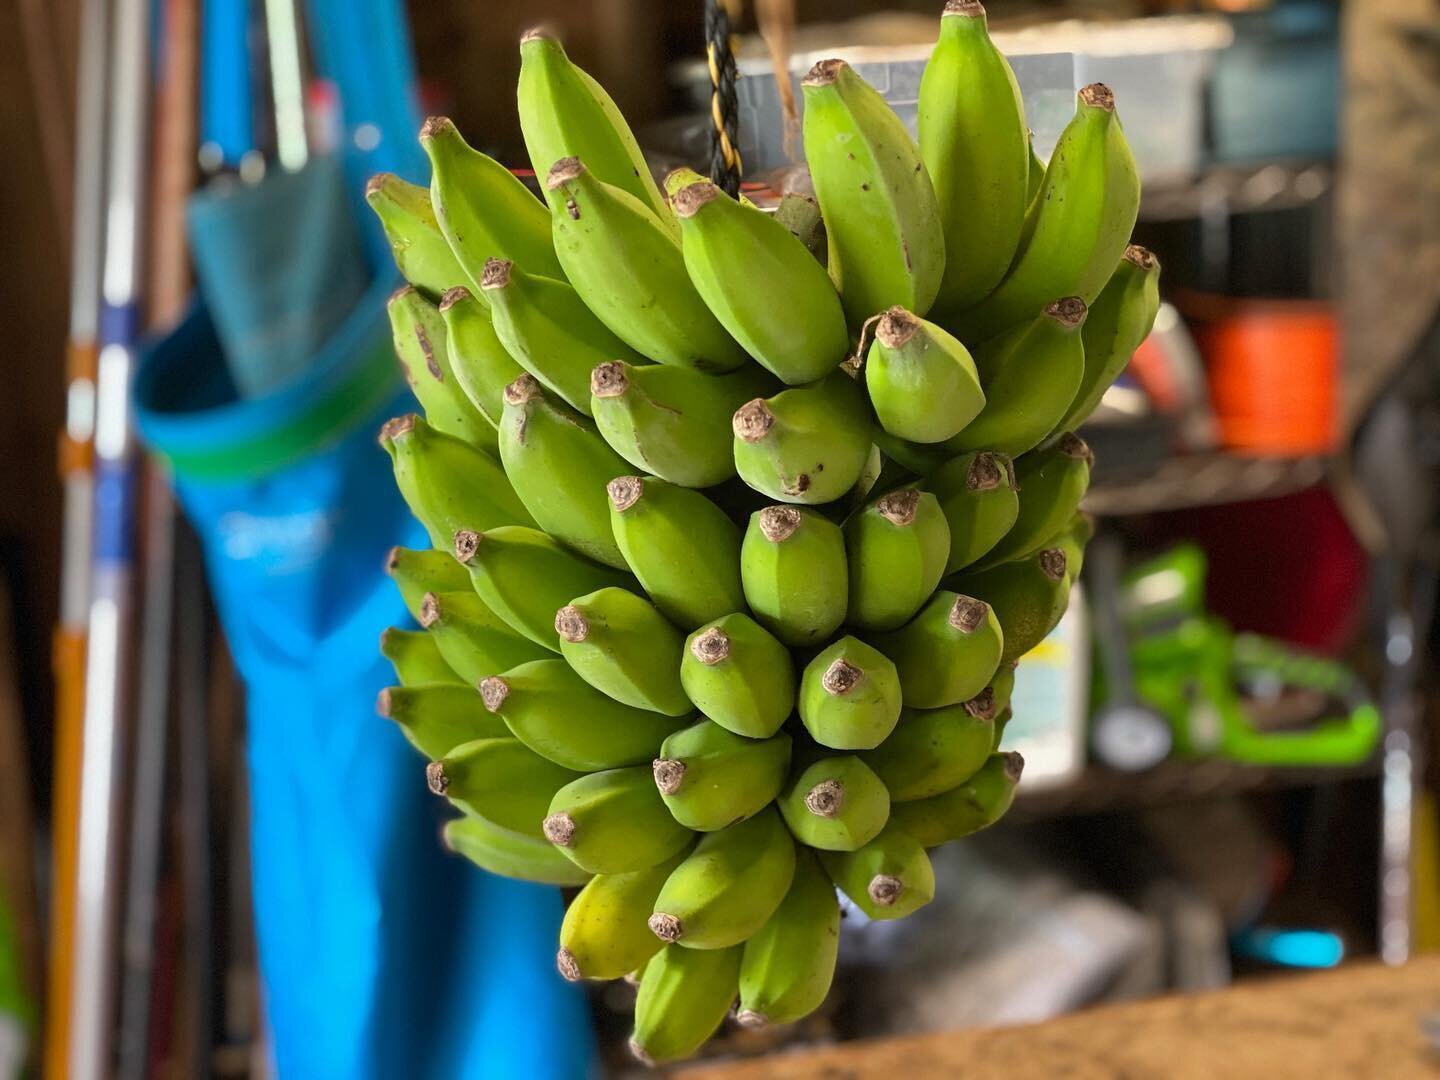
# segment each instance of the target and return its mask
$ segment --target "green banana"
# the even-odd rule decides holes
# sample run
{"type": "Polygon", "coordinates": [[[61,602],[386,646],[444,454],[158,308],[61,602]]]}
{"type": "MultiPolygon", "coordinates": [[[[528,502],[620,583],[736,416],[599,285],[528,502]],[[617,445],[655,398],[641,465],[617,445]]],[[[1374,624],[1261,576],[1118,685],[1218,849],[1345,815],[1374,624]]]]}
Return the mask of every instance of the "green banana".
{"type": "Polygon", "coordinates": [[[408,283],[421,290],[432,300],[437,300],[448,289],[468,279],[438,227],[427,188],[409,183],[390,173],[380,173],[371,177],[365,188],[366,201],[379,220],[388,242],[397,268],[408,283]]]}
{"type": "Polygon", "coordinates": [[[977,720],[989,723],[995,730],[992,749],[998,746],[1002,724],[1001,717],[1006,717],[1014,685],[1016,665],[1012,663],[1000,664],[988,686],[963,704],[965,711],[977,720]]]}
{"type": "Polygon", "coordinates": [[[421,405],[428,423],[436,430],[481,448],[492,448],[495,443],[494,425],[470,402],[450,368],[445,324],[436,307],[415,288],[408,285],[391,295],[387,305],[395,349],[413,393],[421,405]]]}
{"type": "Polygon", "coordinates": [[[935,709],[964,702],[983,690],[996,671],[1004,650],[1005,636],[998,615],[985,602],[946,590],[936,591],[913,620],[896,631],[873,637],[875,644],[894,660],[905,704],[911,708],[935,709]]]}
{"type": "Polygon", "coordinates": [[[520,43],[521,63],[517,95],[518,114],[525,144],[536,178],[544,178],[561,158],[579,157],[604,181],[622,189],[643,203],[668,230],[676,230],[669,208],[624,117],[607,92],[591,76],[570,61],[560,41],[540,27],[523,34],[520,43]]]}
{"type": "Polygon", "coordinates": [[[923,847],[909,834],[901,830],[893,821],[866,845],[849,852],[821,851],[820,858],[823,866],[836,885],[869,919],[888,920],[904,918],[933,899],[935,884],[933,868],[923,847]]]}
{"type": "Polygon", "coordinates": [[[668,944],[679,943],[689,948],[711,950],[738,945],[759,931],[778,908],[790,886],[795,868],[795,845],[779,814],[771,807],[742,821],[703,835],[696,846],[667,879],[657,897],[648,924],[655,936],[668,944]]]}
{"type": "Polygon", "coordinates": [[[1032,210],[1024,225],[1019,247],[1004,279],[984,300],[955,318],[960,338],[979,342],[1026,319],[1056,296],[1076,296],[1088,304],[1100,294],[1128,243],[1139,211],[1139,181],[1135,164],[1115,111],[1114,94],[1098,82],[1078,91],[1076,114],[1060,135],[1032,210]]]}
{"type": "Polygon", "coordinates": [[[490,309],[464,286],[457,286],[446,291],[440,300],[439,311],[446,327],[447,353],[451,370],[461,389],[478,411],[498,429],[503,412],[503,390],[525,371],[511,356],[496,334],[490,309]]]}
{"type": "Polygon", "coordinates": [[[432,638],[426,633],[389,627],[380,636],[380,651],[391,663],[400,684],[406,687],[440,684],[464,685],[462,681],[445,662],[432,638]]]}
{"type": "Polygon", "coordinates": [[[542,836],[542,825],[554,794],[581,775],[539,756],[514,738],[479,738],[459,745],[445,755],[429,763],[426,768],[427,785],[434,794],[443,796],[469,813],[479,815],[494,825],[537,838],[542,836]]]}
{"type": "Polygon", "coordinates": [[[705,720],[668,736],[652,766],[655,784],[674,818],[688,828],[703,832],[715,831],[757,814],[777,796],[784,782],[790,758],[791,738],[784,733],[765,739],[751,739],[736,734],[710,720],[705,720]]]}
{"type": "Polygon", "coordinates": [[[980,572],[965,572],[945,582],[946,587],[990,604],[1003,632],[1002,664],[1016,661],[1041,642],[1058,623],[1067,608],[1071,581],[1067,571],[1069,559],[1061,548],[1046,548],[1025,558],[980,572]]]}
{"type": "Polygon", "coordinates": [[[691,843],[694,834],[673,819],[658,794],[648,765],[597,772],[577,778],[555,792],[543,821],[544,836],[583,869],[596,874],[620,874],[646,869],[672,858],[691,843]]]}
{"type": "Polygon", "coordinates": [[[972,565],[976,571],[1032,555],[1068,525],[1088,487],[1093,455],[1085,442],[1074,434],[1066,433],[1055,442],[1020,458],[1015,467],[1019,491],[1017,518],[1011,530],[982,558],[972,565]]]}
{"type": "Polygon", "coordinates": [[[396,484],[413,516],[421,522],[435,547],[449,552],[456,532],[467,527],[485,529],[507,525],[534,525],[533,520],[511,487],[498,461],[463,440],[439,433],[417,415],[411,414],[387,421],[380,433],[380,444],[391,456],[396,484]]]}
{"type": "Polygon", "coordinates": [[[890,307],[879,317],[863,371],[870,400],[883,429],[895,437],[919,443],[939,443],[954,437],[982,411],[986,401],[974,361],[963,344],[939,326],[918,317],[900,307],[890,307]]]}
{"type": "Polygon", "coordinates": [[[1084,553],[1088,542],[1094,535],[1095,525],[1093,518],[1084,511],[1077,511],[1072,517],[1043,547],[1054,547],[1060,549],[1066,555],[1066,571],[1067,579],[1071,585],[1079,578],[1082,570],[1084,553]]]}
{"type": "Polygon", "coordinates": [[[851,323],[857,325],[873,314],[896,304],[923,315],[936,297],[944,271],[946,256],[938,204],[919,152],[905,128],[883,97],[842,60],[821,60],[802,80],[804,148],[827,231],[830,270],[851,323]]]}
{"type": "Polygon", "coordinates": [[[802,672],[799,697],[799,713],[804,726],[819,744],[835,749],[870,749],[880,744],[893,730],[901,712],[901,689],[895,665],[877,650],[852,636],[846,636],[835,642],[814,657],[802,672]]]}
{"type": "Polygon", "coordinates": [[[850,517],[844,526],[849,581],[847,623],[871,630],[887,630],[901,626],[919,610],[943,576],[950,551],[949,526],[934,494],[907,486],[887,494],[850,517]]]}
{"type": "Polygon", "coordinates": [[[791,1023],[806,1017],[821,1005],[829,991],[837,962],[840,928],[840,911],[834,887],[813,853],[799,849],[792,884],[780,906],[760,931],[745,943],[740,970],[740,1002],[736,1020],[747,1028],[791,1023]]]}
{"type": "Polygon", "coordinates": [[[467,587],[452,592],[428,593],[422,598],[418,621],[428,631],[446,662],[471,689],[488,676],[549,655],[546,649],[513,630],[510,625],[489,609],[466,582],[467,587]]]}
{"type": "Polygon", "coordinates": [[[990,551],[1011,529],[1018,514],[1019,497],[1013,464],[1009,456],[986,451],[972,451],[955,458],[926,477],[922,486],[935,495],[949,527],[950,547],[945,572],[949,574],[970,565],[990,551]]]}
{"type": "Polygon", "coordinates": [[[778,640],[743,612],[733,612],[698,628],[686,641],[680,665],[680,679],[686,693],[705,716],[738,735],[766,740],[777,732],[794,709],[796,681],[790,654],[778,640]]]}
{"type": "Polygon", "coordinates": [[[541,529],[576,552],[608,566],[624,570],[626,563],[612,533],[605,484],[630,470],[628,464],[606,444],[590,422],[548,396],[534,377],[526,373],[506,387],[499,436],[500,457],[513,488],[541,529]]]}
{"type": "Polygon", "coordinates": [[[554,652],[559,652],[559,640],[554,624],[556,611],[574,598],[609,586],[626,587],[633,584],[628,576],[589,561],[570,551],[550,536],[535,529],[518,526],[505,526],[484,531],[462,527],[455,532],[453,548],[456,559],[468,570],[476,593],[494,613],[530,640],[554,652]]]}
{"type": "Polygon", "coordinates": [[[680,855],[651,867],[625,873],[597,875],[589,880],[567,907],[560,929],[557,968],[566,980],[621,978],[642,967],[663,945],[649,930],[646,922],[663,883],[684,856],[680,855]]]}
{"type": "Polygon", "coordinates": [[[474,290],[480,287],[485,261],[493,257],[512,259],[536,274],[556,278],[564,276],[553,246],[547,210],[510,171],[486,155],[471,148],[448,118],[430,117],[420,129],[420,142],[432,165],[431,200],[439,227],[474,290]]]}
{"type": "Polygon", "coordinates": [[[986,405],[977,419],[944,446],[956,452],[975,449],[988,449],[1017,457],[1041,443],[1073,403],[1084,369],[1084,353],[1081,328],[1088,309],[1079,298],[1073,296],[1048,304],[1038,318],[978,345],[973,354],[985,389],[986,405]]]}
{"type": "Polygon", "coordinates": [[[1017,249],[1026,211],[1030,150],[1023,103],[1011,66],[989,36],[984,6],[973,0],[950,0],[943,9],[939,39],[922,74],[918,103],[918,144],[935,192],[946,249],[944,273],[934,306],[941,311],[958,312],[982,300],[1001,281],[1017,249]]]}
{"type": "Polygon", "coordinates": [[[447,849],[466,858],[485,870],[506,877],[546,884],[570,887],[584,885],[591,876],[561,854],[547,841],[498,827],[478,816],[467,815],[446,822],[442,831],[442,842],[447,849]]]}
{"type": "Polygon", "coordinates": [[[789,389],[769,398],[757,398],[741,406],[732,416],[734,464],[745,484],[771,498],[785,502],[811,504],[830,502],[843,497],[859,480],[872,454],[871,426],[863,392],[849,374],[837,370],[814,384],[789,389]]]}
{"type": "Polygon", "coordinates": [[[742,950],[739,946],[721,950],[695,950],[673,945],[660,950],[646,965],[641,977],[635,1005],[635,1028],[629,1044],[633,1056],[644,1065],[653,1066],[689,1057],[721,1026],[737,995],[742,950]]]}
{"type": "Polygon", "coordinates": [[[929,710],[906,709],[891,737],[878,747],[862,755],[863,760],[875,771],[889,791],[891,799],[897,803],[925,798],[953,788],[973,776],[985,763],[992,751],[995,738],[993,717],[975,716],[965,703],[929,710]]]}
{"type": "Polygon", "coordinates": [[[621,476],[609,482],[610,522],[614,538],[629,567],[661,612],[684,631],[745,607],[739,572],[740,532],[722,510],[701,493],[651,477],[621,476]]]}
{"type": "Polygon", "coordinates": [[[683,260],[693,285],[722,325],[753,359],[789,385],[808,383],[824,377],[845,359],[850,343],[844,310],[828,275],[799,240],[769,214],[731,199],[712,183],[703,180],[678,190],[671,202],[681,226],[683,260]]]}
{"type": "Polygon", "coordinates": [[[1160,261],[1146,248],[1132,244],[1127,246],[1116,270],[1092,305],[1082,332],[1085,357],[1084,374],[1074,401],[1055,429],[1061,431],[1072,431],[1087,419],[1098,405],[1108,387],[1125,368],[1135,351],[1149,334],[1159,310],[1160,261]]]}
{"type": "Polygon", "coordinates": [[[1043,184],[1046,171],[1046,164],[1039,156],[1035,148],[1033,131],[1028,131],[1029,151],[1029,165],[1025,201],[1027,219],[1033,211],[1036,199],[1043,184]]]}
{"type": "Polygon", "coordinates": [[[993,753],[983,767],[968,780],[946,792],[917,801],[896,804],[892,811],[891,827],[910,836],[924,848],[931,848],[972,834],[997,822],[1010,807],[1023,769],[1024,759],[1016,752],[993,753]]]}
{"type": "Polygon", "coordinates": [[[769,393],[773,380],[750,364],[724,375],[710,375],[669,365],[633,365],[620,360],[597,364],[590,376],[590,411],[599,430],[611,447],[634,466],[675,484],[695,488],[716,485],[736,475],[730,421],[736,409],[759,394],[769,393]]]}
{"type": "Polygon", "coordinates": [[[991,752],[999,752],[1005,728],[1013,716],[1013,709],[1006,707],[996,718],[994,722],[995,738],[991,752]]]}
{"type": "Polygon", "coordinates": [[[775,505],[752,513],[741,547],[741,575],[744,598],[758,621],[784,643],[797,648],[817,644],[830,636],[844,620],[848,604],[848,577],[844,535],[839,527],[816,511],[787,505],[775,505]]]}
{"type": "Polygon", "coordinates": [[[504,726],[486,713],[473,687],[452,683],[438,683],[409,687],[390,687],[379,691],[376,708],[378,714],[397,723],[408,742],[431,760],[443,758],[462,744],[476,740],[508,737],[509,733],[504,726]]]}
{"type": "Polygon", "coordinates": [[[680,673],[683,637],[648,601],[626,590],[610,587],[579,597],[555,613],[562,656],[574,671],[594,688],[623,704],[672,716],[691,715],[694,710],[681,684],[680,673]]]}
{"type": "Polygon", "coordinates": [[[860,757],[848,754],[821,758],[812,762],[797,774],[780,794],[777,805],[793,835],[803,844],[820,850],[853,851],[867,844],[881,832],[890,816],[891,798],[883,782],[860,757]]]}
{"type": "Polygon", "coordinates": [[[783,195],[774,212],[775,219],[793,235],[823,267],[827,262],[827,238],[818,202],[812,197],[798,192],[791,192],[783,195]]]}
{"type": "Polygon", "coordinates": [[[689,282],[678,240],[639,199],[591,174],[579,158],[565,157],[556,162],[544,180],[552,205],[552,227],[556,252],[570,281],[588,308],[618,337],[641,354],[657,361],[714,373],[731,370],[746,362],[744,352],[724,329],[689,282]]]}
{"type": "Polygon", "coordinates": [[[420,621],[425,594],[470,589],[469,575],[448,552],[436,549],[415,550],[396,546],[390,549],[385,559],[385,570],[394,581],[411,616],[420,621]]]}
{"type": "Polygon", "coordinates": [[[516,362],[574,409],[589,416],[591,408],[590,377],[595,365],[612,360],[622,360],[639,365],[646,361],[601,323],[567,282],[536,276],[507,260],[491,259],[486,262],[480,288],[490,306],[496,337],[516,362]]]}
{"type": "Polygon", "coordinates": [[[479,687],[484,709],[499,716],[513,735],[533,751],[565,767],[583,771],[610,769],[650,762],[666,737],[682,726],[684,721],[617,702],[589,685],[564,660],[555,658],[532,661],[481,681],[479,687]]]}

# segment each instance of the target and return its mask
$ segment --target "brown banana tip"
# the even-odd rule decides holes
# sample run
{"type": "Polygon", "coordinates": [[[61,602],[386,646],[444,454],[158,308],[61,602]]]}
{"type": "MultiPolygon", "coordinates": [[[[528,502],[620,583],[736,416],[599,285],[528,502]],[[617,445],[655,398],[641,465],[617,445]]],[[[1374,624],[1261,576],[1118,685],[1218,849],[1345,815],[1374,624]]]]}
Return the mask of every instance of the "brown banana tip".
{"type": "Polygon", "coordinates": [[[482,703],[488,712],[494,713],[500,710],[508,696],[510,689],[507,681],[502,676],[488,676],[480,681],[479,688],[482,703]]]}
{"type": "Polygon", "coordinates": [[[431,116],[426,119],[420,129],[419,137],[422,142],[432,139],[454,129],[454,124],[448,117],[440,116],[431,116]]]}
{"type": "Polygon", "coordinates": [[[483,535],[479,530],[462,529],[455,532],[453,539],[452,553],[459,563],[465,564],[475,557],[480,547],[483,535]]]}
{"type": "Polygon", "coordinates": [[[1158,259],[1149,249],[1137,244],[1128,244],[1124,253],[1124,259],[1142,269],[1147,271],[1154,268],[1158,263],[1158,259]]]}
{"type": "Polygon", "coordinates": [[[900,348],[910,340],[921,327],[921,320],[901,306],[892,306],[883,313],[876,324],[875,338],[888,348],[900,348]]]}
{"type": "Polygon", "coordinates": [[[906,488],[885,495],[875,503],[875,509],[883,517],[896,526],[910,526],[915,520],[922,494],[917,488],[906,488]]]}
{"type": "Polygon", "coordinates": [[[391,688],[383,688],[378,694],[376,701],[376,712],[381,718],[392,719],[392,707],[391,688]]]}
{"type": "Polygon", "coordinates": [[[543,389],[537,378],[525,372],[504,387],[503,398],[505,404],[515,406],[523,405],[535,399],[543,397],[543,389]]]}
{"type": "Polygon", "coordinates": [[[574,820],[568,813],[561,812],[549,815],[542,821],[542,832],[546,839],[553,844],[563,847],[571,846],[576,830],[576,824],[574,820]]]}
{"type": "Polygon", "coordinates": [[[803,801],[808,811],[820,817],[830,818],[839,813],[845,802],[845,788],[843,782],[835,778],[829,778],[813,786],[806,794],[803,801]]]}
{"type": "Polygon", "coordinates": [[[885,874],[876,874],[867,885],[867,893],[872,901],[877,905],[886,907],[893,906],[900,898],[904,890],[903,881],[897,876],[885,874]]]}
{"type": "Polygon", "coordinates": [[[523,32],[518,42],[522,45],[532,41],[543,40],[559,43],[559,36],[554,26],[548,23],[542,23],[531,27],[523,32]]]}
{"type": "Polygon", "coordinates": [[[735,1019],[741,1026],[752,1029],[758,1029],[767,1027],[769,1023],[768,1019],[764,1014],[754,1010],[742,1009],[736,1013],[735,1019]]]}
{"type": "Polygon", "coordinates": [[[1080,297],[1071,296],[1055,300],[1045,308],[1043,314],[1068,328],[1077,327],[1083,323],[1088,312],[1088,307],[1080,297]]]}
{"type": "Polygon", "coordinates": [[[681,920],[676,916],[661,912],[655,912],[647,919],[647,924],[652,933],[666,943],[673,943],[680,940],[683,935],[683,926],[681,920]]]}
{"type": "Polygon", "coordinates": [[[459,303],[472,298],[470,290],[464,286],[454,286],[445,290],[441,297],[438,309],[442,313],[459,303]]]}
{"type": "Polygon", "coordinates": [[[1079,91],[1079,98],[1087,105],[1103,109],[1107,111],[1113,111],[1115,107],[1115,99],[1113,91],[1105,84],[1096,82],[1088,85],[1079,91]]]}
{"type": "Polygon", "coordinates": [[[385,559],[385,570],[387,574],[392,574],[398,569],[402,551],[403,549],[398,545],[392,547],[387,553],[385,559]]]}
{"type": "Polygon", "coordinates": [[[387,441],[393,441],[412,432],[418,419],[416,414],[412,413],[388,420],[381,426],[379,438],[382,444],[387,441]]]}
{"type": "Polygon", "coordinates": [[[442,618],[442,607],[438,596],[433,592],[426,592],[422,598],[418,620],[423,628],[428,629],[435,625],[442,618]]]}
{"type": "Polygon", "coordinates": [[[601,398],[610,398],[622,396],[630,388],[625,363],[618,361],[610,361],[599,364],[592,370],[590,386],[592,395],[601,398]]]}
{"type": "Polygon", "coordinates": [[[991,687],[987,687],[970,700],[964,703],[964,709],[973,718],[984,721],[993,721],[996,714],[996,704],[994,692],[991,687]]]}
{"type": "Polygon", "coordinates": [[[511,260],[495,257],[489,257],[483,265],[480,287],[484,290],[504,288],[509,285],[513,264],[511,260]]]}
{"type": "Polygon", "coordinates": [[[774,423],[775,417],[764,398],[756,398],[738,408],[732,419],[732,429],[736,437],[747,443],[755,443],[761,440],[767,435],[774,423]]]}
{"type": "Polygon", "coordinates": [[[557,610],[554,625],[558,636],[564,641],[570,643],[581,643],[587,639],[589,632],[589,622],[579,609],[572,605],[567,605],[557,610]]]}
{"type": "Polygon", "coordinates": [[[802,79],[802,87],[811,86],[826,86],[834,83],[838,76],[840,70],[849,65],[842,59],[833,58],[817,61],[802,79]]]}
{"type": "Polygon", "coordinates": [[[1059,451],[1066,456],[1076,460],[1084,460],[1089,464],[1093,465],[1094,457],[1093,452],[1085,441],[1075,433],[1067,432],[1061,438],[1058,447],[1059,451]]]}
{"type": "Polygon", "coordinates": [[[1039,553],[1038,560],[1042,570],[1052,581],[1059,581],[1065,576],[1067,565],[1066,553],[1060,549],[1046,549],[1039,553]]]}
{"type": "Polygon", "coordinates": [[[556,953],[556,966],[558,971],[566,981],[575,982],[580,981],[583,976],[576,958],[568,949],[561,947],[556,953]]]}
{"type": "Polygon", "coordinates": [[[942,16],[982,17],[986,14],[984,6],[976,0],[948,0],[942,12],[942,16]]]}
{"type": "Polygon", "coordinates": [[[411,295],[417,293],[416,289],[413,285],[407,284],[403,284],[391,292],[387,299],[387,307],[407,298],[411,295]]]}
{"type": "Polygon", "coordinates": [[[636,476],[615,477],[607,485],[607,493],[613,507],[618,512],[625,512],[635,505],[642,498],[644,487],[643,478],[636,476]]]}
{"type": "Polygon", "coordinates": [[[1019,752],[1011,751],[1003,753],[1005,774],[1014,782],[1018,782],[1022,776],[1025,762],[1023,757],[1019,752]]]}
{"type": "Polygon", "coordinates": [[[367,180],[364,193],[366,200],[370,201],[382,194],[386,185],[394,179],[394,174],[382,172],[373,175],[367,180]]]}
{"type": "Polygon", "coordinates": [[[1014,491],[1019,492],[1019,486],[1014,467],[1014,459],[1007,455],[996,455],[1003,463],[1006,474],[1008,486],[1014,491]]]}
{"type": "Polygon", "coordinates": [[[971,491],[988,491],[996,489],[1000,484],[1002,477],[1002,469],[996,455],[991,452],[981,452],[976,455],[966,476],[966,488],[971,491]]]}
{"type": "Polygon", "coordinates": [[[628,1042],[629,1051],[636,1061],[645,1066],[653,1068],[656,1063],[654,1059],[645,1050],[637,1038],[633,1037],[628,1042]]]}
{"type": "Polygon", "coordinates": [[[787,540],[799,530],[803,522],[803,515],[797,508],[785,505],[773,505],[758,511],[758,526],[765,539],[773,543],[782,543],[787,540]]]}
{"type": "Polygon", "coordinates": [[[587,170],[579,157],[569,156],[557,160],[551,167],[545,179],[546,190],[553,190],[565,184],[573,181],[587,170]]]}
{"type": "Polygon", "coordinates": [[[705,206],[720,196],[721,191],[714,183],[702,180],[693,183],[677,191],[670,200],[676,216],[683,219],[689,219],[705,206]]]}
{"type": "Polygon", "coordinates": [[[690,652],[698,661],[708,666],[716,665],[729,658],[732,650],[731,639],[718,627],[711,627],[694,638],[690,644],[690,652]]]}
{"type": "Polygon", "coordinates": [[[834,696],[842,696],[852,691],[864,679],[864,670],[842,658],[838,658],[831,663],[822,676],[821,685],[826,692],[834,696]]]}
{"type": "Polygon", "coordinates": [[[673,795],[681,788],[687,767],[683,761],[659,758],[652,762],[652,771],[657,788],[664,795],[673,795]]]}
{"type": "Polygon", "coordinates": [[[448,790],[449,780],[445,772],[443,761],[431,761],[426,766],[426,774],[427,786],[432,793],[438,796],[444,796],[448,790]]]}
{"type": "Polygon", "coordinates": [[[973,633],[985,622],[990,610],[988,603],[965,595],[958,595],[953,603],[947,618],[948,624],[960,633],[967,635],[973,633]]]}

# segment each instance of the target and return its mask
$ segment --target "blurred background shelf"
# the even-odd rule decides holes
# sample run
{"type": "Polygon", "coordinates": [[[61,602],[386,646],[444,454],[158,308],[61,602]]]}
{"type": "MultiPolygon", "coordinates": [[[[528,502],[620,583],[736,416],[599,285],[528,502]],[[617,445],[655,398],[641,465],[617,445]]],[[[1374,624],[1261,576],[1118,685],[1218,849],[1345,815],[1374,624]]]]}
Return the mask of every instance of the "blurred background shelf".
{"type": "Polygon", "coordinates": [[[1271,498],[1299,491],[1319,483],[1324,477],[1329,459],[1321,455],[1294,457],[1249,456],[1221,451],[1169,458],[1146,470],[1133,470],[1118,466],[1106,471],[1102,454],[1096,477],[1082,505],[1089,512],[1099,516],[1135,515],[1271,498]]]}
{"type": "Polygon", "coordinates": [[[1145,185],[1140,215],[1143,221],[1156,222],[1201,218],[1217,212],[1233,214],[1292,209],[1310,204],[1327,194],[1334,185],[1334,166],[1331,162],[1312,160],[1294,160],[1211,166],[1190,177],[1156,178],[1145,185]]]}

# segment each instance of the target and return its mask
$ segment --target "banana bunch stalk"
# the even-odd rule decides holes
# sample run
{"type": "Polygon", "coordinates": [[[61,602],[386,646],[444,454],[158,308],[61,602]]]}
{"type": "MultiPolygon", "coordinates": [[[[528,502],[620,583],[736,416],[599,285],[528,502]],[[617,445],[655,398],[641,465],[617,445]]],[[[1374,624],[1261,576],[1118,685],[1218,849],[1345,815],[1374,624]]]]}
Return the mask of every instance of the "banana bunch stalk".
{"type": "Polygon", "coordinates": [[[994,824],[1012,801],[1023,762],[999,748],[1017,661],[1062,618],[1091,526],[1079,509],[1092,458],[1075,431],[1149,331],[1158,305],[1156,258],[1129,242],[1140,192],[1111,92],[1087,86],[1046,170],[1033,153],[1013,72],[991,41],[980,3],[951,0],[920,91],[918,145],[878,93],[841,60],[820,62],[805,80],[804,141],[819,205],[794,198],[773,216],[682,169],[656,185],[614,101],[542,30],[522,38],[518,111],[543,201],[437,117],[420,134],[434,172],[428,189],[381,176],[368,193],[408,284],[389,304],[396,348],[421,409],[381,431],[400,491],[434,547],[392,553],[387,565],[421,630],[390,629],[380,645],[397,673],[378,708],[428,760],[427,785],[461,812],[444,830],[445,844],[493,873],[579,888],[562,926],[556,965],[565,979],[639,979],[632,1049],[645,1062],[691,1056],[735,1009],[742,1025],[790,1024],[822,1005],[835,971],[842,906],[875,919],[899,919],[932,900],[936,884],[927,850],[994,824]]]}

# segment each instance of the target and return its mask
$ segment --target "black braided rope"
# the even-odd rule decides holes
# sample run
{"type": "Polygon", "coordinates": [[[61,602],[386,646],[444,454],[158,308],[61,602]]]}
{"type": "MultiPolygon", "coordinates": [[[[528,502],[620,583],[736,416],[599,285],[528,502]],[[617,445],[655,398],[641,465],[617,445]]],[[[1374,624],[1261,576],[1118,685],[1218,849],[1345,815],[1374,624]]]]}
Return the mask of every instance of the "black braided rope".
{"type": "Polygon", "coordinates": [[[731,18],[724,0],[705,0],[705,34],[707,59],[712,82],[711,138],[710,175],[713,182],[733,197],[738,195],[742,165],[738,149],[737,133],[738,123],[737,74],[732,42],[731,18]]]}

